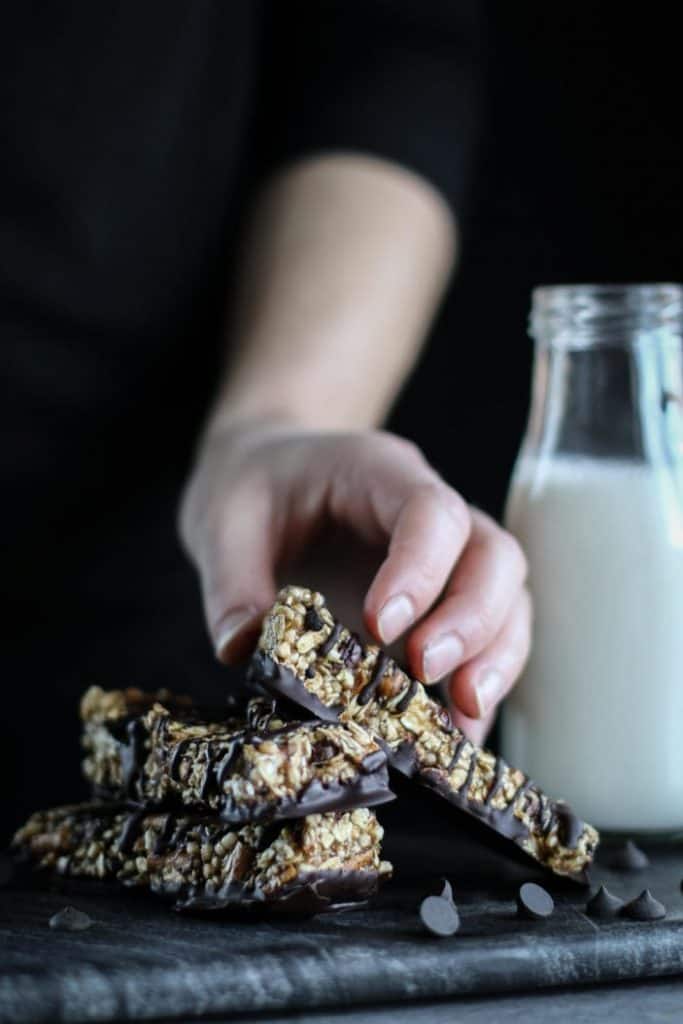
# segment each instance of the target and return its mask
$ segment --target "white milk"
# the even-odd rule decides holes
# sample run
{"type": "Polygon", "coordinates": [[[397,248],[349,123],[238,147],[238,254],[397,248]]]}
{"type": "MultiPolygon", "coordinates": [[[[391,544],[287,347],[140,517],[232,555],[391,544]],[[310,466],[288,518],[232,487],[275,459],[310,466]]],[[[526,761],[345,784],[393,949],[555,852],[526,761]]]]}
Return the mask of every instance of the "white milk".
{"type": "Polygon", "coordinates": [[[683,510],[670,472],[634,462],[553,456],[542,463],[526,458],[517,467],[508,504],[507,525],[522,543],[530,562],[530,583],[535,603],[534,646],[526,673],[504,707],[502,743],[505,758],[527,771],[550,794],[568,799],[580,816],[605,829],[669,830],[683,827],[683,510]]]}

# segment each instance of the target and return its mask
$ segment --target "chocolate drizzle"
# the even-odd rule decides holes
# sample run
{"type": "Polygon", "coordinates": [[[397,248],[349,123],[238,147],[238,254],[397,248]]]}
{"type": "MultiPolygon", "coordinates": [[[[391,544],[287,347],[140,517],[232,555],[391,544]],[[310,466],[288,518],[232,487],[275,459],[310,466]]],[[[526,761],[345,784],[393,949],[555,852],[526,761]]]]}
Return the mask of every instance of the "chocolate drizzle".
{"type": "Polygon", "coordinates": [[[415,679],[411,679],[409,685],[400,700],[395,706],[397,712],[402,713],[407,710],[417,690],[417,682],[415,679]]]}
{"type": "Polygon", "coordinates": [[[131,852],[135,842],[139,835],[141,825],[146,813],[145,808],[138,808],[130,812],[124,821],[118,843],[118,852],[123,855],[131,852]]]}
{"type": "Polygon", "coordinates": [[[488,792],[485,799],[485,805],[490,806],[501,785],[505,772],[508,766],[504,760],[499,757],[496,761],[495,774],[488,792]]]}
{"type": "Polygon", "coordinates": [[[169,775],[172,781],[180,781],[179,771],[182,758],[192,740],[188,739],[177,741],[169,760],[169,775]]]}
{"type": "Polygon", "coordinates": [[[375,665],[369,680],[359,693],[357,698],[359,706],[364,706],[371,700],[378,688],[382,678],[389,664],[389,659],[386,654],[380,653],[377,658],[375,665]]]}
{"type": "Polygon", "coordinates": [[[129,797],[134,796],[135,785],[137,782],[145,760],[145,744],[148,733],[140,719],[135,718],[127,722],[125,730],[125,742],[121,742],[121,768],[123,791],[129,797]]]}
{"type": "MultiPolygon", "coordinates": [[[[136,781],[135,791],[126,795],[133,804],[144,804],[149,815],[168,809],[179,813],[183,806],[191,813],[210,813],[233,825],[299,818],[309,814],[332,812],[380,804],[395,798],[389,787],[386,755],[382,749],[371,750],[364,758],[353,761],[351,755],[342,752],[344,768],[338,777],[336,767],[325,782],[314,776],[309,784],[288,785],[286,793],[278,796],[266,788],[237,796],[228,782],[233,776],[243,777],[244,746],[251,745],[257,750],[265,742],[276,742],[284,759],[289,757],[288,734],[301,732],[310,735],[314,745],[310,763],[325,762],[337,756],[342,749],[335,741],[334,730],[325,730],[313,740],[313,734],[321,729],[321,721],[278,721],[275,728],[270,728],[273,714],[281,715],[273,698],[251,702],[246,720],[226,722],[216,719],[221,731],[190,735],[176,732],[176,722],[168,715],[159,716],[149,731],[138,718],[115,722],[120,755],[127,750],[130,778],[136,781]],[[152,751],[154,764],[146,765],[148,745],[152,751]],[[149,776],[143,779],[140,773],[149,769],[149,776]]],[[[203,715],[182,720],[185,727],[205,725],[203,715]]],[[[135,826],[133,818],[127,824],[126,843],[135,826]]],[[[102,787],[102,795],[111,800],[112,788],[102,787]]],[[[272,668],[264,664],[266,675],[272,668]]],[[[341,728],[334,719],[335,730],[341,728]]]]}
{"type": "Polygon", "coordinates": [[[319,655],[324,657],[327,656],[335,645],[338,639],[342,629],[341,623],[336,622],[326,640],[322,643],[318,649],[319,655]]]}
{"type": "Polygon", "coordinates": [[[460,757],[460,755],[464,745],[468,742],[464,734],[461,733],[455,745],[454,751],[450,761],[446,769],[447,774],[450,774],[455,767],[460,757]]]}
{"type": "Polygon", "coordinates": [[[163,824],[155,841],[153,848],[153,853],[158,856],[162,854],[167,849],[174,831],[175,820],[172,814],[169,813],[165,816],[163,824]]]}
{"type": "Polygon", "coordinates": [[[233,770],[238,757],[243,745],[241,737],[234,739],[227,749],[223,757],[216,766],[214,774],[215,782],[218,789],[222,792],[225,782],[233,770]]]}
{"type": "Polygon", "coordinates": [[[471,755],[465,780],[459,792],[462,792],[465,802],[469,801],[468,793],[472,782],[477,765],[477,749],[471,744],[471,755]]]}

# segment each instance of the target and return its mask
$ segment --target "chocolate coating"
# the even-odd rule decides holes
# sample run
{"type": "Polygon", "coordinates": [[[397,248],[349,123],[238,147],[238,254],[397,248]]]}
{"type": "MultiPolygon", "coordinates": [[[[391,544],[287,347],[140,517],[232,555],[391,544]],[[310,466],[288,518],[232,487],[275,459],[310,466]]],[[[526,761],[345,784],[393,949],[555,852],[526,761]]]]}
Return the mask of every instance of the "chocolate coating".
{"type": "MultiPolygon", "coordinates": [[[[294,705],[307,711],[314,717],[326,722],[337,722],[338,714],[336,710],[324,704],[313,694],[286,668],[277,664],[272,658],[258,649],[253,656],[247,672],[247,680],[251,683],[264,687],[267,691],[288,700],[294,705]]],[[[327,653],[320,647],[321,654],[327,653]]],[[[340,626],[336,636],[342,628],[340,626]]]]}
{"type": "MultiPolygon", "coordinates": [[[[95,787],[96,795],[106,799],[124,799],[133,805],[176,810],[186,806],[199,813],[207,809],[229,824],[261,823],[273,819],[299,818],[310,814],[373,806],[395,799],[389,785],[386,753],[380,748],[371,751],[354,769],[355,775],[348,772],[342,778],[329,773],[324,782],[315,776],[305,789],[302,784],[278,795],[265,788],[254,798],[237,798],[225,788],[226,781],[236,772],[245,746],[251,744],[258,750],[264,740],[272,740],[294,731],[317,730],[319,722],[286,722],[269,731],[269,723],[276,711],[275,700],[248,703],[247,718],[224,724],[235,731],[232,738],[220,739],[213,748],[211,738],[206,739],[207,750],[202,776],[192,804],[183,792],[182,765],[190,746],[196,741],[192,735],[175,741],[163,729],[147,728],[141,719],[128,717],[114,721],[106,727],[117,745],[124,785],[119,788],[95,787]],[[176,788],[155,793],[146,788],[150,749],[160,750],[165,758],[164,770],[176,788]]],[[[221,722],[220,711],[213,709],[196,713],[191,709],[186,709],[178,716],[186,725],[195,722],[201,726],[214,721],[221,722]]],[[[324,762],[335,755],[339,748],[335,743],[314,746],[313,762],[324,762]]],[[[337,725],[336,716],[328,716],[337,725]]]]}
{"type": "Polygon", "coordinates": [[[49,920],[49,927],[55,930],[70,931],[80,931],[88,929],[94,923],[91,917],[87,914],[71,906],[67,906],[52,916],[49,920]]]}
{"type": "Polygon", "coordinates": [[[307,872],[305,879],[278,890],[276,894],[268,894],[259,889],[248,889],[239,883],[234,883],[221,889],[210,895],[187,890],[180,894],[171,885],[168,890],[159,884],[152,887],[156,893],[173,897],[175,910],[182,912],[195,911],[215,911],[236,909],[257,910],[261,908],[271,913],[314,915],[318,913],[333,912],[364,905],[376,892],[379,880],[376,872],[366,871],[320,871],[307,872]]]}
{"type": "Polygon", "coordinates": [[[628,840],[625,844],[614,851],[609,860],[609,867],[621,871],[639,871],[649,866],[650,862],[647,856],[632,840],[628,840]]]}
{"type": "Polygon", "coordinates": [[[437,937],[447,937],[456,933],[460,924],[458,912],[452,901],[441,896],[429,896],[422,900],[419,911],[421,920],[426,930],[437,937]]]}
{"type": "Polygon", "coordinates": [[[551,895],[542,887],[534,883],[525,883],[520,887],[517,898],[517,906],[519,915],[529,919],[542,919],[550,917],[554,911],[554,902],[551,895]]]}
{"type": "Polygon", "coordinates": [[[595,894],[588,901],[585,908],[586,913],[593,918],[602,919],[608,919],[616,917],[621,911],[624,906],[624,901],[610,893],[602,884],[595,894]]]}
{"type": "Polygon", "coordinates": [[[662,919],[666,916],[667,912],[665,905],[653,897],[649,890],[645,888],[640,895],[628,903],[623,907],[622,914],[634,920],[643,921],[650,921],[662,919]]]}
{"type": "MultiPolygon", "coordinates": [[[[439,773],[420,768],[413,742],[405,740],[393,748],[386,744],[379,735],[375,735],[376,741],[384,748],[391,768],[409,778],[415,778],[459,810],[494,830],[499,835],[519,845],[529,835],[529,827],[516,816],[512,802],[504,809],[495,808],[492,802],[500,784],[500,777],[496,777],[483,803],[475,803],[467,797],[475,764],[472,757],[468,776],[459,791],[453,790],[439,773]]],[[[262,650],[258,648],[252,658],[247,676],[251,683],[326,722],[338,722],[340,708],[325,705],[287,666],[280,664],[262,650]]],[[[556,807],[564,836],[576,843],[584,825],[566,804],[558,803],[556,807]]],[[[367,686],[359,694],[358,703],[362,705],[374,694],[390,662],[383,653],[379,658],[367,686]]],[[[320,653],[329,653],[338,637],[337,623],[325,647],[319,649],[320,653]],[[335,642],[329,644],[333,633],[335,642]]],[[[469,741],[463,734],[453,756],[452,765],[456,762],[463,746],[469,741]]],[[[576,882],[587,885],[587,880],[583,873],[567,876],[576,882]]],[[[519,799],[534,783],[528,778],[518,793],[519,799]]],[[[505,762],[498,758],[497,771],[501,773],[505,762]]],[[[536,812],[537,817],[543,809],[538,801],[536,812]]]]}

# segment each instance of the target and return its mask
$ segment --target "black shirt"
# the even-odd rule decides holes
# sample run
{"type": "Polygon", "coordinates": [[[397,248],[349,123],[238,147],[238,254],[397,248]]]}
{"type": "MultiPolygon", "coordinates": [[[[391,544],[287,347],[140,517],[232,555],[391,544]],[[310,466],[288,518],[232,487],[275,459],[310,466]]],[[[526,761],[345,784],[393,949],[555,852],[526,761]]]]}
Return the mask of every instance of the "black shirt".
{"type": "Polygon", "coordinates": [[[225,689],[204,633],[196,585],[174,539],[175,504],[199,424],[220,369],[221,327],[242,216],[262,178],[287,162],[325,149],[370,152],[408,166],[431,180],[457,209],[464,198],[477,122],[478,34],[476,3],[447,0],[278,0],[168,0],[144,3],[79,0],[44,5],[27,0],[4,11],[0,47],[0,376],[0,472],[2,483],[5,713],[0,734],[0,779],[17,816],[40,804],[73,799],[78,792],[76,700],[87,683],[225,689]]]}

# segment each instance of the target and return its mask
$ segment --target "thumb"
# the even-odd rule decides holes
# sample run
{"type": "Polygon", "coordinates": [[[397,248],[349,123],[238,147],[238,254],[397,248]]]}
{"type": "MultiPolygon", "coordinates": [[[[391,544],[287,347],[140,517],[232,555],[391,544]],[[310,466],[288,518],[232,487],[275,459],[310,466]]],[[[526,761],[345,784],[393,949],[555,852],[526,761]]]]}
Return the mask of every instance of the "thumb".
{"type": "Polygon", "coordinates": [[[226,664],[234,664],[249,653],[257,637],[264,612],[274,602],[276,587],[273,571],[270,502],[267,494],[240,493],[234,495],[222,505],[214,523],[205,527],[196,560],[199,572],[202,597],[208,628],[218,659],[226,664]]]}

